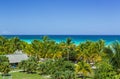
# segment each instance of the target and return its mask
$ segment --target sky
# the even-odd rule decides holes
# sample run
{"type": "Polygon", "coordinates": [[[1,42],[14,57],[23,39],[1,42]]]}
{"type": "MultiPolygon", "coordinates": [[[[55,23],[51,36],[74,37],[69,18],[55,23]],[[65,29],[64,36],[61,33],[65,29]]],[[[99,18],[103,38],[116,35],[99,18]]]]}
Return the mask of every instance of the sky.
{"type": "Polygon", "coordinates": [[[16,34],[33,35],[37,34],[42,35],[86,35],[120,35],[120,0],[0,0],[0,33],[1,35],[6,34],[16,34]]]}

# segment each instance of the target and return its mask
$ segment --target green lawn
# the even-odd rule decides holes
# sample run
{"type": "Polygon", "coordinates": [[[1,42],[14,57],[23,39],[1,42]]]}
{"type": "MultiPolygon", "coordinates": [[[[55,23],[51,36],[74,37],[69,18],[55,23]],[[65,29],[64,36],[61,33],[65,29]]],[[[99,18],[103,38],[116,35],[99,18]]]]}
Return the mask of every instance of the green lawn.
{"type": "MultiPolygon", "coordinates": [[[[15,73],[11,73],[12,77],[12,79],[51,79],[46,77],[47,76],[43,76],[36,74],[29,74],[21,72],[13,72],[15,73]]],[[[2,76],[0,74],[0,79],[2,79],[2,76]]],[[[82,78],[78,78],[76,79],[80,79],[82,78]]],[[[90,79],[92,78],[88,78],[86,79],[90,79]]],[[[8,79],[7,77],[6,79],[8,79]]]]}
{"type": "MultiPolygon", "coordinates": [[[[14,72],[16,73],[11,73],[12,77],[12,79],[48,79],[44,77],[46,76],[42,76],[37,74],[28,74],[21,72],[14,72]]],[[[0,79],[2,79],[2,76],[0,76],[0,79]]]]}

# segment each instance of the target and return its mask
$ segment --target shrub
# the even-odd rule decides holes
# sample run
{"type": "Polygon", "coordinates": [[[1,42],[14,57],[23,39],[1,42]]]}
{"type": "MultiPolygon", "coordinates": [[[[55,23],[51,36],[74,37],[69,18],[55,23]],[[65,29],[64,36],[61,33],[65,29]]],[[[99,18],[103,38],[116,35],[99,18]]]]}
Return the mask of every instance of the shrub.
{"type": "Polygon", "coordinates": [[[8,58],[5,56],[0,56],[0,72],[4,75],[9,73],[10,71],[10,66],[8,58]]]}
{"type": "Polygon", "coordinates": [[[55,60],[49,60],[40,64],[39,67],[39,69],[38,70],[44,74],[48,74],[46,75],[50,74],[52,79],[75,79],[76,75],[75,77],[75,73],[74,64],[73,63],[69,61],[65,61],[64,59],[59,59],[55,60]]]}
{"type": "Polygon", "coordinates": [[[22,69],[28,73],[31,73],[36,72],[37,66],[38,62],[37,64],[37,59],[34,57],[30,57],[28,60],[24,60],[19,63],[19,68],[22,69]]]}

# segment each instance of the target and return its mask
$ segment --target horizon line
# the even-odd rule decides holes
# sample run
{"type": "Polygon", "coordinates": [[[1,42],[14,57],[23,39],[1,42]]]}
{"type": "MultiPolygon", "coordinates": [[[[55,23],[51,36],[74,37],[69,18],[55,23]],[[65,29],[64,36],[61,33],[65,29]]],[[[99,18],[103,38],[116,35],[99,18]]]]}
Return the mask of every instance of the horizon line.
{"type": "Polygon", "coordinates": [[[0,36],[9,35],[41,35],[45,36],[56,35],[67,35],[65,36],[70,35],[79,35],[83,36],[81,35],[85,36],[83,35],[88,36],[86,35],[93,36],[101,36],[101,35],[105,36],[103,35],[114,36],[112,35],[116,36],[120,36],[120,34],[0,34],[0,36]]]}

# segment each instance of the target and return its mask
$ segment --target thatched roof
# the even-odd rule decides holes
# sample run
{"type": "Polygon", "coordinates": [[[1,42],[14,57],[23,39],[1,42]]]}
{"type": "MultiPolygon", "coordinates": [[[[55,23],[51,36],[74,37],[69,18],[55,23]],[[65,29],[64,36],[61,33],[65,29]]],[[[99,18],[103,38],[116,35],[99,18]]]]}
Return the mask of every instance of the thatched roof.
{"type": "Polygon", "coordinates": [[[8,58],[11,64],[12,63],[18,63],[22,61],[23,60],[27,60],[28,58],[29,57],[20,50],[19,52],[17,49],[17,52],[16,50],[14,54],[5,55],[7,58],[8,56],[8,58]]]}

